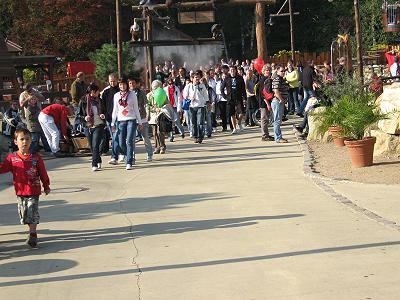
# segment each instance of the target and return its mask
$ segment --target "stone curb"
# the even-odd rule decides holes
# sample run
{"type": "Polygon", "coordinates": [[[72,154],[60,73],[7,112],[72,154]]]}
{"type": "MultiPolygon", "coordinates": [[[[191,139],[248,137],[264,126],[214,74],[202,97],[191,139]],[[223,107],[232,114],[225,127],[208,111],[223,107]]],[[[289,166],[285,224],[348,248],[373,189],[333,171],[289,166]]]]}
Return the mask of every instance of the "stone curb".
{"type": "Polygon", "coordinates": [[[309,176],[314,183],[327,194],[334,199],[344,205],[348,207],[352,210],[358,213],[362,214],[368,218],[394,230],[400,231],[400,225],[393,221],[385,218],[369,210],[359,206],[350,199],[334,190],[334,188],[327,184],[327,181],[335,182],[348,183],[352,183],[352,181],[332,178],[327,177],[316,173],[314,168],[315,158],[306,140],[300,139],[297,131],[293,128],[294,134],[300,146],[303,153],[304,160],[303,165],[303,171],[305,175],[309,176]]]}

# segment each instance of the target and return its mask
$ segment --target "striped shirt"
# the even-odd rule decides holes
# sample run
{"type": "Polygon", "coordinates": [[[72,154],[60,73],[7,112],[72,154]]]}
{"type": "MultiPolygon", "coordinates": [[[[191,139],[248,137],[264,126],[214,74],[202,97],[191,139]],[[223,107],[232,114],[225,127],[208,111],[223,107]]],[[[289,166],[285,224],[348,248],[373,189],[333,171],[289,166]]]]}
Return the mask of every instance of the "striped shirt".
{"type": "Polygon", "coordinates": [[[288,85],[284,79],[284,78],[280,76],[277,76],[273,79],[272,84],[272,88],[273,90],[278,89],[284,99],[286,100],[288,96],[288,85]]]}

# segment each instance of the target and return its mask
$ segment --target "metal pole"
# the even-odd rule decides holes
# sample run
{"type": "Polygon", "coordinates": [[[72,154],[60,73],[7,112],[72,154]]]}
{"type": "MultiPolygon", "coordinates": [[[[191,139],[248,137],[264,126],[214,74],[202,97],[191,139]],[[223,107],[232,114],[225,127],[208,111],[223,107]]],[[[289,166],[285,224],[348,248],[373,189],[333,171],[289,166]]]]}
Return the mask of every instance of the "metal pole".
{"type": "Polygon", "coordinates": [[[118,72],[118,77],[121,78],[122,76],[122,50],[121,31],[121,14],[120,10],[121,6],[121,0],[116,0],[116,21],[117,41],[117,52],[118,72]]]}
{"type": "Polygon", "coordinates": [[[362,50],[362,45],[361,41],[362,39],[361,24],[359,10],[359,2],[358,0],[354,0],[355,19],[356,31],[357,55],[358,73],[360,77],[362,82],[363,82],[364,76],[363,71],[362,50]]]}
{"type": "Polygon", "coordinates": [[[294,26],[293,27],[294,20],[293,15],[292,4],[292,0],[289,0],[288,3],[289,8],[290,22],[290,26],[291,44],[291,57],[294,62],[295,47],[294,26]]]}

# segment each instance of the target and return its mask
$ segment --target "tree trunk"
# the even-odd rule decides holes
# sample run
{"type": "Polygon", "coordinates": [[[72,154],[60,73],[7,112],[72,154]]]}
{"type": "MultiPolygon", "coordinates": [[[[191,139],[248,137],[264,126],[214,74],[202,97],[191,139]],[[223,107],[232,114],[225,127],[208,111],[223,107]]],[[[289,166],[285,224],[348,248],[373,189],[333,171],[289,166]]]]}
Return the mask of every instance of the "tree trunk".
{"type": "Polygon", "coordinates": [[[267,59],[267,49],[266,45],[265,28],[265,4],[263,3],[257,3],[256,6],[255,11],[256,33],[258,57],[263,59],[265,62],[267,59]]]}

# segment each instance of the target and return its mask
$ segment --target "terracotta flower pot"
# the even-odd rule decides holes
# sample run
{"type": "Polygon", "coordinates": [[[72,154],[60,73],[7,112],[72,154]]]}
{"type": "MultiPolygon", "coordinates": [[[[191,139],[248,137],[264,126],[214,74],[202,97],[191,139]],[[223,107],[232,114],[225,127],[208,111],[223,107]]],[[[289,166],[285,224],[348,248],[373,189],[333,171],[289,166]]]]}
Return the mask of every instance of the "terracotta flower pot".
{"type": "Polygon", "coordinates": [[[357,168],[361,167],[370,166],[373,164],[373,159],[374,145],[376,141],[376,137],[366,137],[361,140],[345,140],[344,142],[348,149],[349,154],[352,162],[352,166],[357,168]]]}
{"type": "Polygon", "coordinates": [[[340,137],[340,132],[342,131],[341,127],[335,126],[332,127],[330,127],[328,131],[332,136],[334,144],[338,147],[342,147],[345,146],[344,140],[346,139],[342,137],[340,137]]]}

